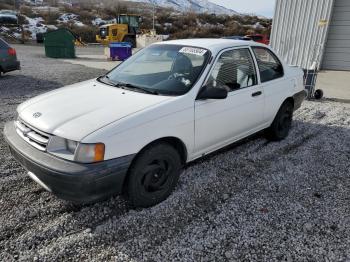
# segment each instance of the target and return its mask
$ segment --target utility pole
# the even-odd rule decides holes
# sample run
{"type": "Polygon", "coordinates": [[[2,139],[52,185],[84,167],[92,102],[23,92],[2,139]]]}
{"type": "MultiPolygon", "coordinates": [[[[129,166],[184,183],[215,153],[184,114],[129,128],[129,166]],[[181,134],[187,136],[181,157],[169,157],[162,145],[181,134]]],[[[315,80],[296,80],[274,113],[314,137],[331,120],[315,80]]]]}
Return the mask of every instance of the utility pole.
{"type": "Polygon", "coordinates": [[[155,5],[155,1],[153,0],[153,31],[155,31],[155,8],[156,10],[155,5]]]}

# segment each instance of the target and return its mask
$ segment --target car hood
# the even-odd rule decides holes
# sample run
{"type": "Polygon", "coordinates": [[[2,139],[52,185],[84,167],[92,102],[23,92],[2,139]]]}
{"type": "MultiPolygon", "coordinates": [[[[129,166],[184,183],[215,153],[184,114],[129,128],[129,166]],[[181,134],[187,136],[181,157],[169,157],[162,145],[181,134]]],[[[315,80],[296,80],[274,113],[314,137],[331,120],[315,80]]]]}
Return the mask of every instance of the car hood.
{"type": "Polygon", "coordinates": [[[99,129],[113,122],[117,121],[130,115],[158,104],[170,99],[172,97],[153,95],[125,90],[100,83],[94,80],[84,82],[55,90],[31,99],[20,105],[17,110],[20,118],[29,125],[41,131],[76,141],[80,141],[86,136],[99,129]]]}

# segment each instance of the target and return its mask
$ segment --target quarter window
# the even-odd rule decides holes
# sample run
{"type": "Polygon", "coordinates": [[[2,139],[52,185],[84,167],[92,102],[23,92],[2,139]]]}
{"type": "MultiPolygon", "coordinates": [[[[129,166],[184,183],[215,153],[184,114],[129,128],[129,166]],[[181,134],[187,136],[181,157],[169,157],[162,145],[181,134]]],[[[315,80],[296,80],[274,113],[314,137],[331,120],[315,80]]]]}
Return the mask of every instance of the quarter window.
{"type": "Polygon", "coordinates": [[[259,69],[261,80],[262,83],[276,79],[282,77],[284,74],[283,67],[281,63],[275,55],[269,50],[263,47],[253,47],[253,50],[255,54],[257,61],[259,69]]]}
{"type": "Polygon", "coordinates": [[[206,85],[210,87],[219,88],[223,88],[230,92],[251,86],[256,85],[257,83],[257,78],[253,60],[249,49],[245,48],[243,49],[237,49],[224,52],[220,57],[217,62],[208,80],[206,85]]]}

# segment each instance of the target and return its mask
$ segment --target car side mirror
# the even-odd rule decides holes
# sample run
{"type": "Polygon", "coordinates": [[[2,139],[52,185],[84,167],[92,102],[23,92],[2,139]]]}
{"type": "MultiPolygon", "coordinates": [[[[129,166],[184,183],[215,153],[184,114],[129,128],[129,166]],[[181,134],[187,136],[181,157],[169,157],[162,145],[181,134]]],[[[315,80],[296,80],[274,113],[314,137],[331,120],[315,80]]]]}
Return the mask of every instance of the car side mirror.
{"type": "Polygon", "coordinates": [[[204,86],[200,92],[197,97],[197,100],[216,99],[226,99],[228,95],[228,91],[222,88],[216,88],[205,86],[204,86]]]}

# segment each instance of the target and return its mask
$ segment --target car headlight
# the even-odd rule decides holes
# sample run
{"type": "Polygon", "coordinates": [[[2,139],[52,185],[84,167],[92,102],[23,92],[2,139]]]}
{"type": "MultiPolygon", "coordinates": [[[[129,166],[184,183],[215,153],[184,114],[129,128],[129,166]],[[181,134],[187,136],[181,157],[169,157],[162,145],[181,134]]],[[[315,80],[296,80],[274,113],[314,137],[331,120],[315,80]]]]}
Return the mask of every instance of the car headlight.
{"type": "Polygon", "coordinates": [[[90,163],[99,162],[104,160],[105,149],[105,145],[103,143],[89,144],[78,143],[77,141],[70,140],[55,136],[51,137],[51,138],[47,147],[47,152],[59,157],[65,159],[82,163],[90,163]]]}
{"type": "Polygon", "coordinates": [[[75,161],[83,163],[92,163],[99,162],[104,160],[105,149],[105,145],[102,143],[99,143],[95,144],[79,144],[76,150],[75,155],[75,161]]]}

